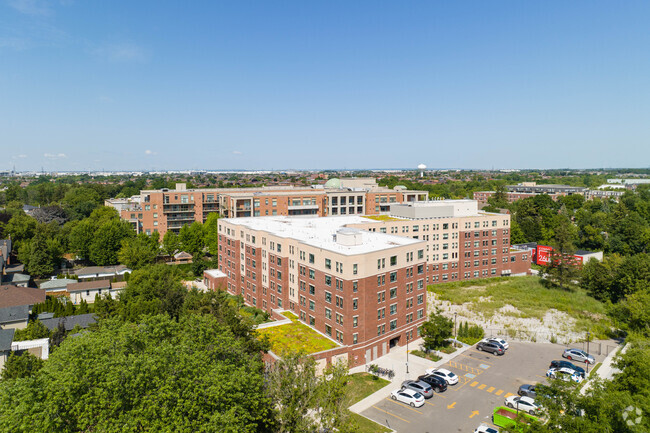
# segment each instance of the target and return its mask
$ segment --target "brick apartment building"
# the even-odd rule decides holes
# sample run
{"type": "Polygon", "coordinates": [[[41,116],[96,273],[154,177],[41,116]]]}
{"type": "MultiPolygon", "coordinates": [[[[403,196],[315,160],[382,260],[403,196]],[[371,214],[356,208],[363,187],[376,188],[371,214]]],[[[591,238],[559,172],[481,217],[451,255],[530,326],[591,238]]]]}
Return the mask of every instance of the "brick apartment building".
{"type": "MultiPolygon", "coordinates": [[[[560,197],[575,194],[583,195],[586,199],[601,198],[607,198],[611,197],[617,199],[623,192],[617,191],[588,190],[588,188],[565,185],[544,184],[538,185],[534,182],[524,182],[517,185],[512,185],[506,186],[507,191],[505,192],[506,200],[510,203],[519,200],[543,194],[547,194],[555,201],[560,197]]],[[[482,204],[487,204],[489,198],[495,194],[495,191],[478,191],[473,193],[473,199],[482,204]]]]}
{"type": "Polygon", "coordinates": [[[268,311],[285,309],[293,312],[306,324],[348,348],[348,354],[355,366],[386,354],[393,345],[403,345],[419,335],[418,328],[427,317],[426,286],[431,283],[524,273],[530,269],[529,252],[509,248],[509,215],[479,213],[476,201],[466,200],[394,204],[391,208],[391,217],[377,220],[357,215],[320,218],[292,218],[287,216],[221,219],[219,223],[219,269],[226,274],[226,289],[232,294],[242,295],[246,303],[268,311]]]}
{"type": "Polygon", "coordinates": [[[142,232],[150,234],[157,230],[162,237],[169,229],[177,233],[183,225],[190,224],[195,221],[204,222],[210,213],[216,212],[225,218],[232,218],[266,216],[321,216],[366,214],[371,215],[385,214],[389,212],[391,204],[427,200],[429,194],[425,191],[414,191],[398,186],[393,189],[378,186],[374,178],[352,178],[348,179],[331,179],[324,185],[302,187],[292,186],[280,186],[253,188],[189,189],[180,182],[174,190],[142,190],[139,197],[106,200],[105,204],[118,210],[122,219],[129,221],[138,233],[142,232]]]}

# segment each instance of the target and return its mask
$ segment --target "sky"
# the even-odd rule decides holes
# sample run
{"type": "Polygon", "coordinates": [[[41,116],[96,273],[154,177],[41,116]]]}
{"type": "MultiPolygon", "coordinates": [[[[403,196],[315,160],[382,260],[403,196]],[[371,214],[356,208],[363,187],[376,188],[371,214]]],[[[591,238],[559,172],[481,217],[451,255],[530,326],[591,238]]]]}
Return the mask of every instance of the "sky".
{"type": "Polygon", "coordinates": [[[467,169],[649,167],[650,157],[650,2],[646,1],[417,1],[247,1],[190,1],[0,0],[0,169],[63,171],[69,170],[296,169],[414,168],[422,162],[431,168],[463,168],[467,169]]]}

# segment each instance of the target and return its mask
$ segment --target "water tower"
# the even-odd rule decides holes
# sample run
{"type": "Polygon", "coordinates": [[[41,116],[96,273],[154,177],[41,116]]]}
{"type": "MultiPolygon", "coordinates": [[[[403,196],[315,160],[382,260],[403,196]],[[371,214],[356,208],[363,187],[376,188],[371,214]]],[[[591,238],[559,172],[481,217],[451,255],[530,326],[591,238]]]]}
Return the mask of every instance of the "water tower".
{"type": "Polygon", "coordinates": [[[420,177],[422,178],[424,174],[424,170],[428,167],[424,164],[419,164],[417,168],[420,170],[420,177]]]}

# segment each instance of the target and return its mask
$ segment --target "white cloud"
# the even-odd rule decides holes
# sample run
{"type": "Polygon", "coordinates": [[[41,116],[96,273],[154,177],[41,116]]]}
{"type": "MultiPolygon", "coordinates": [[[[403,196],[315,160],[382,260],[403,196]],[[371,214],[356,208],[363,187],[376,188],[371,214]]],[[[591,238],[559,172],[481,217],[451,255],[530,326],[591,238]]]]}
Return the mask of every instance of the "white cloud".
{"type": "Polygon", "coordinates": [[[9,0],[8,5],[17,11],[24,14],[31,15],[47,15],[50,13],[50,9],[46,1],[38,0],[9,0]]]}
{"type": "Polygon", "coordinates": [[[233,153],[231,154],[237,155],[241,155],[242,153],[241,151],[235,150],[231,152],[233,153]]]}
{"type": "Polygon", "coordinates": [[[152,156],[152,155],[156,155],[158,153],[151,150],[147,149],[146,151],[145,149],[145,155],[152,156]]]}
{"type": "Polygon", "coordinates": [[[12,159],[18,159],[27,158],[27,155],[25,154],[18,154],[20,155],[16,155],[12,156],[12,159]]]}
{"type": "Polygon", "coordinates": [[[141,47],[132,43],[123,43],[121,44],[110,44],[100,47],[95,50],[95,54],[112,62],[146,62],[149,57],[148,53],[141,47]]]}
{"type": "Polygon", "coordinates": [[[59,153],[55,154],[51,153],[44,153],[44,155],[43,156],[48,159],[58,159],[67,158],[67,155],[63,153],[59,153]]]}

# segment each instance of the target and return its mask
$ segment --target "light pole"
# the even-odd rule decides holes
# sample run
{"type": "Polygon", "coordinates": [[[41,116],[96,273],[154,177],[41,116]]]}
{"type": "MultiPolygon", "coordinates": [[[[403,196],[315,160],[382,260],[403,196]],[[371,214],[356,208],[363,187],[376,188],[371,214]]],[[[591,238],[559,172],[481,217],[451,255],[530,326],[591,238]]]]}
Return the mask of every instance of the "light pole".
{"type": "MultiPolygon", "coordinates": [[[[587,335],[587,355],[589,355],[589,347],[590,333],[588,330],[587,335]]],[[[589,364],[588,357],[585,363],[586,363],[586,371],[588,375],[589,369],[589,364]]]]}
{"type": "Polygon", "coordinates": [[[409,361],[408,363],[409,357],[409,347],[410,333],[411,332],[407,331],[406,336],[407,344],[406,363],[406,373],[409,374],[409,361]]]}
{"type": "Polygon", "coordinates": [[[457,322],[457,312],[454,312],[454,338],[457,339],[456,320],[457,322]]]}

